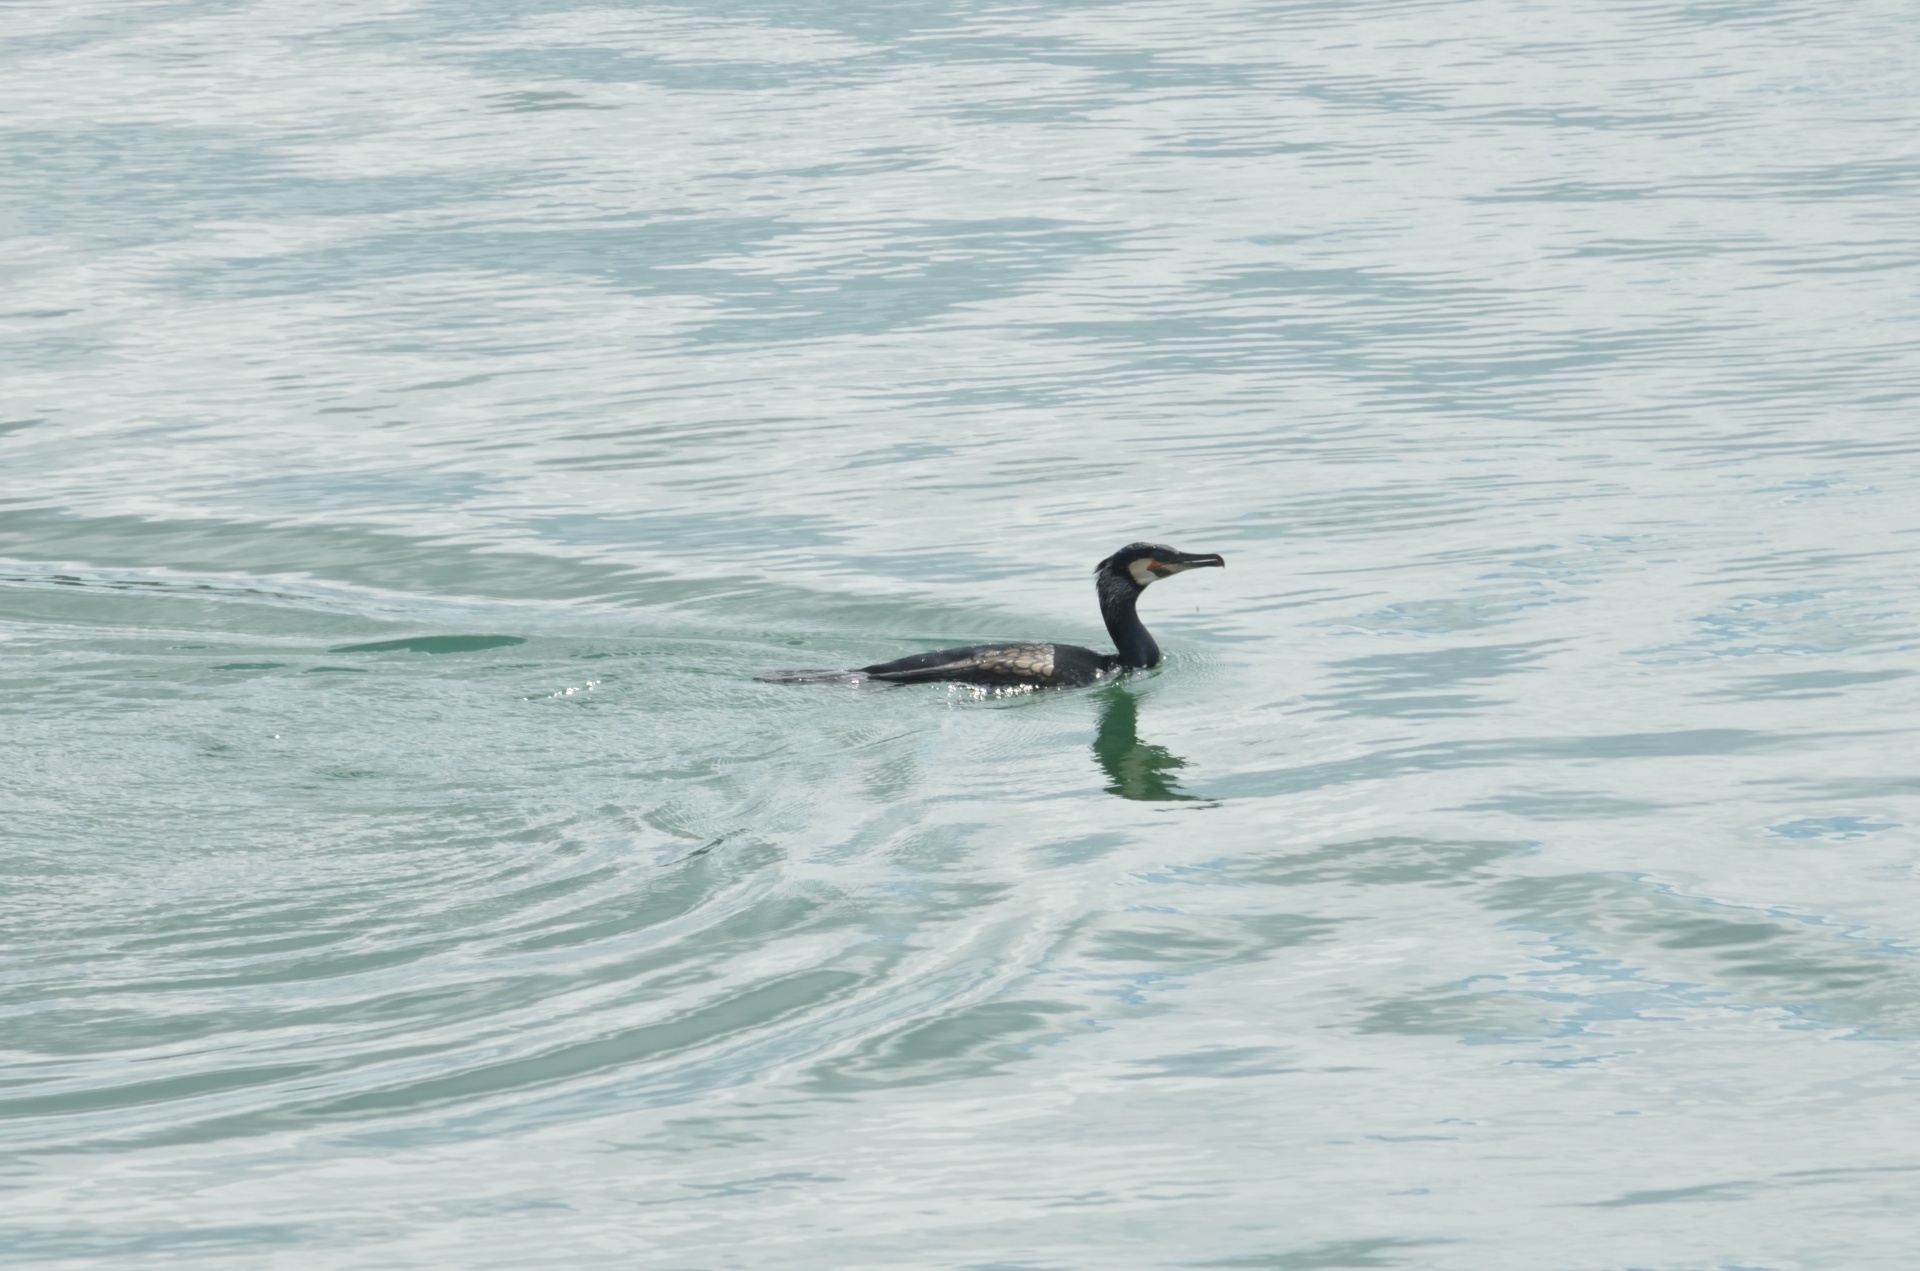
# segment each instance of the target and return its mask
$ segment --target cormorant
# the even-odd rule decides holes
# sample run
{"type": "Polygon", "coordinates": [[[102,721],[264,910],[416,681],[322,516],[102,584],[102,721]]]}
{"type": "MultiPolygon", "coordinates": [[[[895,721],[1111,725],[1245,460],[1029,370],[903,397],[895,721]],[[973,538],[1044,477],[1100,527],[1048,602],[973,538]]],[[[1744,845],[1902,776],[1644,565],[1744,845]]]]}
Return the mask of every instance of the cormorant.
{"type": "Polygon", "coordinates": [[[999,687],[1068,687],[1092,684],[1125,671],[1153,667],[1162,659],[1159,648],[1136,613],[1136,601],[1153,581],[1196,567],[1225,567],[1221,555],[1186,553],[1158,544],[1135,542],[1118,551],[1095,566],[1096,588],[1103,618],[1118,652],[1110,655],[1074,645],[1051,643],[1023,643],[965,646],[914,655],[853,670],[797,670],[765,672],[755,678],[774,683],[857,683],[870,680],[897,684],[952,681],[999,687]]]}

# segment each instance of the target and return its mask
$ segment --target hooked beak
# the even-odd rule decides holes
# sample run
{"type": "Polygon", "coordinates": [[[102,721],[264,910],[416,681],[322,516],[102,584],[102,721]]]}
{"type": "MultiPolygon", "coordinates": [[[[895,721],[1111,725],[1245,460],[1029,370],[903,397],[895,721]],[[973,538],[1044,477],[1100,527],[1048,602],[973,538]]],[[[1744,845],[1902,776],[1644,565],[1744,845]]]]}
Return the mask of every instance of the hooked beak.
{"type": "Polygon", "coordinates": [[[1149,567],[1151,573],[1158,577],[1166,577],[1192,568],[1209,567],[1224,567],[1224,558],[1218,554],[1200,553],[1173,553],[1157,557],[1149,567]]]}

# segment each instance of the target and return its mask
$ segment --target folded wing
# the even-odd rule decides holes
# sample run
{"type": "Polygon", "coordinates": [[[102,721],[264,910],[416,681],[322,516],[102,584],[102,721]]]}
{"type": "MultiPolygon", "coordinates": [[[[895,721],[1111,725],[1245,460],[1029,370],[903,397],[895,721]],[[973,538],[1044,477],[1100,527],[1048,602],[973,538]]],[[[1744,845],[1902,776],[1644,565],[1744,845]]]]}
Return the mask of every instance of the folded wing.
{"type": "Polygon", "coordinates": [[[919,654],[862,668],[869,677],[899,683],[958,681],[997,686],[1045,686],[1057,683],[1055,645],[1043,643],[965,646],[919,654]]]}

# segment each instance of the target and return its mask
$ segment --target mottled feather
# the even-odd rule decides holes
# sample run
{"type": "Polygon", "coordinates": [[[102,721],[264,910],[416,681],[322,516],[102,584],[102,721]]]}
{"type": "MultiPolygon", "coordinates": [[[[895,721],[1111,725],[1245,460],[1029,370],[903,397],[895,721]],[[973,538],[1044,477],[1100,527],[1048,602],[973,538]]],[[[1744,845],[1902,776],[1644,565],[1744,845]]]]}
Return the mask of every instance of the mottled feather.
{"type": "Polygon", "coordinates": [[[1054,683],[1055,645],[1044,643],[967,646],[920,654],[862,668],[870,677],[900,683],[952,680],[989,685],[1010,686],[1025,685],[1040,686],[1054,683]]]}

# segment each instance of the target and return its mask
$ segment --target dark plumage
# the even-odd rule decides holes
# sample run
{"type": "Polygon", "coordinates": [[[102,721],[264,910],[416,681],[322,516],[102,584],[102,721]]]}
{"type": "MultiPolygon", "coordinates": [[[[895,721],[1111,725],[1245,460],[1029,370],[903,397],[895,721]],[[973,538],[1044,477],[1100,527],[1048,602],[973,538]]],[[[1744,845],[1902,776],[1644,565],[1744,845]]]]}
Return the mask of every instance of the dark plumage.
{"type": "Polygon", "coordinates": [[[801,670],[766,672],[756,678],[773,683],[857,683],[865,681],[908,683],[955,681],[997,687],[1069,687],[1090,684],[1125,671],[1152,667],[1160,662],[1161,652],[1135,612],[1138,597],[1153,581],[1192,568],[1225,566],[1220,555],[1185,553],[1160,544],[1133,543],[1096,565],[1096,589],[1103,617],[1118,652],[1109,654],[1073,645],[1039,642],[967,646],[914,655],[853,670],[801,670]]]}

